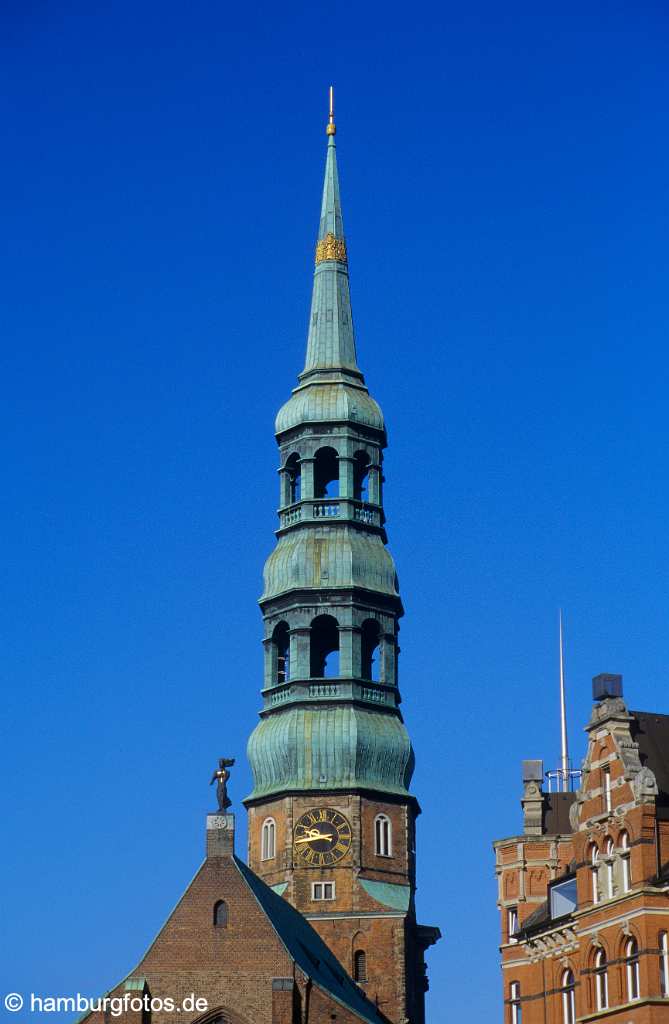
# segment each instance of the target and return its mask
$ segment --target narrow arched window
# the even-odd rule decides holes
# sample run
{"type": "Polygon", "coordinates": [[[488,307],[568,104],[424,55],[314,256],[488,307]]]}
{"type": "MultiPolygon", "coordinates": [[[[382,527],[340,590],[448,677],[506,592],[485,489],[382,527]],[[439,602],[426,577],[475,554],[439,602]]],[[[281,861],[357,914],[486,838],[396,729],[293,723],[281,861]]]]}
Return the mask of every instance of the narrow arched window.
{"type": "Polygon", "coordinates": [[[217,928],[227,928],[228,924],[228,910],[226,902],[222,900],[215,903],[213,911],[213,925],[217,928]]]}
{"type": "Polygon", "coordinates": [[[593,904],[597,904],[599,901],[598,874],[599,862],[599,851],[597,845],[593,843],[590,849],[591,873],[591,878],[592,900],[593,904]]]}
{"type": "Polygon", "coordinates": [[[281,684],[290,680],[290,637],[288,623],[282,622],[275,627],[272,637],[276,650],[276,673],[275,684],[281,684]]]}
{"type": "Polygon", "coordinates": [[[357,950],[354,952],[353,963],[353,972],[354,980],[359,983],[364,983],[368,981],[367,966],[367,960],[365,951],[361,950],[357,950]]]}
{"type": "Polygon", "coordinates": [[[354,455],[354,498],[363,501],[368,501],[368,482],[370,461],[369,457],[365,452],[359,451],[354,455]]]}
{"type": "Polygon", "coordinates": [[[614,897],[614,844],[612,838],[607,838],[605,846],[606,868],[606,897],[610,899],[614,897]]]}
{"type": "Polygon", "coordinates": [[[315,455],[314,466],[314,497],[318,498],[333,497],[339,497],[339,461],[337,452],[332,447],[326,447],[318,450],[315,455]]]}
{"type": "Polygon", "coordinates": [[[296,503],[301,500],[301,469],[300,458],[297,453],[293,453],[287,461],[286,466],[288,489],[288,500],[290,504],[296,503]]]}
{"type": "Polygon", "coordinates": [[[631,873],[629,834],[625,831],[620,834],[621,858],[622,890],[625,894],[631,890],[631,873]]]}
{"type": "Polygon", "coordinates": [[[310,637],[310,674],[312,678],[335,677],[339,676],[339,632],[337,620],[328,614],[315,617],[311,624],[310,637]]]}
{"type": "Polygon", "coordinates": [[[392,824],[390,818],[384,814],[378,814],[375,819],[375,851],[378,856],[392,857],[392,824]]]}
{"type": "Polygon", "coordinates": [[[665,930],[659,933],[659,948],[660,952],[659,959],[660,987],[661,994],[663,998],[669,997],[669,943],[668,934],[665,930]]]}
{"type": "Polygon", "coordinates": [[[510,1012],[511,1020],[511,1024],[522,1024],[522,1013],[521,992],[520,983],[516,981],[510,982],[509,997],[510,1012]]]}
{"type": "Polygon", "coordinates": [[[261,836],[261,860],[267,860],[274,858],[276,854],[276,825],[273,818],[268,818],[263,822],[261,836]]]}
{"type": "Polygon", "coordinates": [[[561,988],[562,998],[562,1014],[563,1024],[575,1024],[575,981],[573,972],[568,969],[563,972],[561,988]]]}
{"type": "Polygon", "coordinates": [[[361,631],[361,674],[363,679],[379,681],[379,665],[377,656],[380,643],[380,628],[377,620],[369,619],[363,623],[361,631]]]}
{"type": "Polygon", "coordinates": [[[597,1010],[607,1009],[608,1005],[608,966],[606,954],[604,950],[600,948],[597,952],[595,959],[595,984],[596,1006],[597,1010]]]}
{"type": "Polygon", "coordinates": [[[629,938],[625,947],[626,967],[627,989],[628,1000],[632,1001],[639,998],[639,967],[638,944],[635,938],[629,938]]]}

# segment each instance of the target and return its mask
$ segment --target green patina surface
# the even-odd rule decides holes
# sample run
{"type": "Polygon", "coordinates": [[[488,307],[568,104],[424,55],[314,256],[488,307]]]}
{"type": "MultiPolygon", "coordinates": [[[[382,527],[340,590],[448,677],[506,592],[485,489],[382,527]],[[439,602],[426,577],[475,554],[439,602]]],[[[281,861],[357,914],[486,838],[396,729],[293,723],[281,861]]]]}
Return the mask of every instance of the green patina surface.
{"type": "Polygon", "coordinates": [[[358,881],[368,894],[379,903],[390,908],[401,911],[408,911],[410,905],[411,891],[410,886],[398,884],[380,882],[359,878],[358,881]]]}
{"type": "Polygon", "coordinates": [[[255,785],[249,799],[294,789],[327,790],[365,788],[387,793],[407,795],[414,764],[412,748],[406,728],[397,716],[364,710],[351,705],[313,708],[292,707],[268,716],[259,723],[249,739],[248,756],[252,767],[255,785]]]}
{"type": "Polygon", "coordinates": [[[282,897],[288,886],[288,882],[282,882],[271,886],[272,891],[273,891],[278,895],[282,897]]]}

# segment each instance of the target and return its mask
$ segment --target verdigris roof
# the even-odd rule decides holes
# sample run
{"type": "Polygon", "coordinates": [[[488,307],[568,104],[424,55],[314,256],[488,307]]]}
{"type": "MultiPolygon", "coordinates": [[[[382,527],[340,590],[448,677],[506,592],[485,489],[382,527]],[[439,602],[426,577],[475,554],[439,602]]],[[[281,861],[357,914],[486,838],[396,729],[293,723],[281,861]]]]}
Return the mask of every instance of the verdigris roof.
{"type": "Polygon", "coordinates": [[[313,982],[337,1001],[369,1024],[387,1024],[387,1020],[354,982],[308,921],[285,900],[274,892],[245,864],[235,856],[235,864],[292,959],[313,982]]]}
{"type": "Polygon", "coordinates": [[[315,381],[295,390],[292,396],[280,409],[275,422],[275,432],[279,434],[304,423],[342,421],[349,420],[381,431],[385,429],[383,415],[379,406],[364,388],[340,382],[315,381]]]}
{"type": "Polygon", "coordinates": [[[414,768],[414,756],[407,730],[399,717],[350,705],[313,708],[293,706],[262,719],[249,738],[247,753],[252,768],[255,784],[250,799],[294,789],[332,790],[357,788],[370,789],[406,796],[414,768]]]}
{"type": "Polygon", "coordinates": [[[263,601],[295,588],[304,587],[314,588],[359,587],[394,596],[398,594],[395,564],[391,555],[378,535],[362,532],[339,523],[336,527],[312,527],[289,533],[281,537],[265,563],[263,601]]]}

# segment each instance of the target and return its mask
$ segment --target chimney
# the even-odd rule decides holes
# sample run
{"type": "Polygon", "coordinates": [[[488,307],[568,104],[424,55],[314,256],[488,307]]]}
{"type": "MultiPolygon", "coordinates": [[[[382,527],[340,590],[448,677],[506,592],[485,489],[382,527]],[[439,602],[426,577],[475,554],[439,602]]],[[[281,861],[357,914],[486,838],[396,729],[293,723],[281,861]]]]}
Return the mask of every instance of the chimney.
{"type": "Polygon", "coordinates": [[[622,675],[618,674],[602,673],[592,679],[593,700],[600,701],[610,698],[621,698],[623,693],[622,686],[622,675]]]}
{"type": "Polygon", "coordinates": [[[234,856],[235,815],[231,813],[210,814],[206,815],[206,858],[234,856]]]}
{"type": "Polygon", "coordinates": [[[544,795],[542,789],[542,785],[544,774],[542,760],[523,760],[522,765],[523,795],[521,802],[523,810],[523,830],[526,835],[543,835],[543,811],[544,795]]]}

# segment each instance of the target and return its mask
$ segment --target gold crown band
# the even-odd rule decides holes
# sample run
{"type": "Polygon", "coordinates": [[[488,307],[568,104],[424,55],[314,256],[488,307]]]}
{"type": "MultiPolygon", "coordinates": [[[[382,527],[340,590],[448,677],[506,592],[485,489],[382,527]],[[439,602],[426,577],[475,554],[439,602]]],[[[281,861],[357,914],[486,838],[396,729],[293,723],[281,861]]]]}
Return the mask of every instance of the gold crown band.
{"type": "Polygon", "coordinates": [[[337,239],[332,233],[328,233],[325,238],[318,242],[316,246],[316,255],[315,259],[316,265],[327,260],[336,260],[342,262],[347,263],[347,258],[346,245],[344,239],[337,239]]]}

